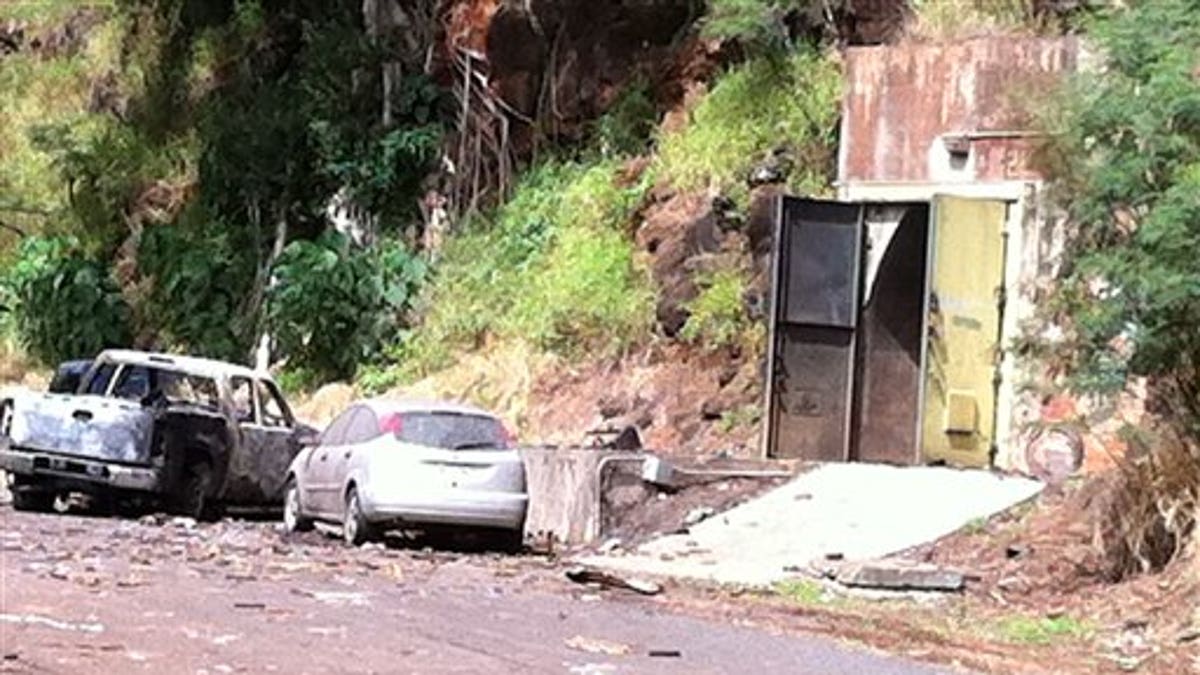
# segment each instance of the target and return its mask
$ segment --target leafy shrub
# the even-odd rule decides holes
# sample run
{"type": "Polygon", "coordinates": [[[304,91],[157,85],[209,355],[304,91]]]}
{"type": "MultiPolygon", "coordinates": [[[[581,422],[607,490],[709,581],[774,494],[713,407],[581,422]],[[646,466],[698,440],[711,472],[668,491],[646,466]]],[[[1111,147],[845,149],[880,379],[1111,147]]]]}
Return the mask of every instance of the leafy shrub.
{"type": "Polygon", "coordinates": [[[420,375],[447,364],[453,349],[476,347],[490,337],[528,339],[539,347],[570,355],[621,348],[646,333],[652,318],[653,297],[645,276],[637,270],[632,257],[632,244],[621,229],[648,187],[648,178],[627,187],[616,182],[617,162],[606,160],[595,163],[548,161],[526,173],[512,198],[487,221],[475,222],[469,231],[447,242],[437,274],[424,301],[426,312],[420,330],[396,356],[411,375],[420,375]]]}
{"type": "Polygon", "coordinates": [[[601,154],[607,157],[642,154],[646,151],[651,141],[658,117],[657,110],[649,89],[649,83],[643,78],[637,78],[625,87],[616,100],[595,124],[595,143],[601,154]]]}
{"type": "Polygon", "coordinates": [[[745,281],[741,272],[736,269],[721,269],[701,275],[697,282],[701,289],[698,296],[686,305],[689,317],[681,332],[681,337],[687,341],[701,343],[708,348],[718,348],[732,345],[737,342],[750,323],[744,304],[745,281]]]}
{"type": "Polygon", "coordinates": [[[252,289],[256,262],[252,251],[239,247],[221,223],[200,229],[184,226],[154,226],[145,231],[138,250],[138,262],[140,274],[153,280],[140,307],[148,322],[155,328],[162,347],[238,362],[247,358],[255,338],[255,325],[247,316],[246,304],[252,289]]]}
{"type": "Polygon", "coordinates": [[[763,57],[748,62],[723,75],[694,111],[688,127],[659,139],[659,171],[681,189],[715,188],[743,201],[747,193],[745,179],[752,166],[774,150],[785,150],[794,166],[787,183],[797,193],[820,194],[827,192],[835,170],[837,122],[841,90],[839,69],[832,57],[805,50],[783,59],[763,57]]]}
{"type": "Polygon", "coordinates": [[[268,321],[283,353],[302,366],[328,378],[352,376],[358,364],[374,357],[399,324],[424,273],[424,265],[397,242],[386,241],[371,250],[353,250],[345,236],[329,231],[314,241],[297,241],[287,246],[273,270],[277,280],[268,300],[268,321]]]}
{"type": "Polygon", "coordinates": [[[105,265],[84,255],[75,239],[28,237],[19,246],[15,260],[5,276],[3,286],[16,320],[16,328],[22,342],[32,355],[50,365],[69,359],[92,357],[104,348],[128,345],[130,341],[128,309],[105,265]]]}
{"type": "Polygon", "coordinates": [[[1200,101],[1195,83],[1195,46],[1200,40],[1200,7],[1183,0],[1166,0],[1115,11],[1096,23],[1093,34],[1106,55],[1107,69],[1078,76],[1072,88],[1055,99],[1067,105],[1059,117],[1049,117],[1054,135],[1042,157],[1074,224],[1063,283],[1047,309],[1069,319],[1068,339],[1057,346],[1059,356],[1076,376],[1076,384],[1089,383],[1120,389],[1129,376],[1149,375],[1174,384],[1179,396],[1171,402],[1190,415],[1191,435],[1200,434],[1200,401],[1194,394],[1200,383],[1200,345],[1194,327],[1200,323],[1200,268],[1194,254],[1200,235],[1200,101]]]}
{"type": "Polygon", "coordinates": [[[842,8],[844,0],[710,0],[708,13],[703,22],[704,35],[725,39],[735,39],[752,48],[773,50],[786,49],[792,42],[791,25],[802,19],[812,26],[828,20],[829,13],[842,8]]]}

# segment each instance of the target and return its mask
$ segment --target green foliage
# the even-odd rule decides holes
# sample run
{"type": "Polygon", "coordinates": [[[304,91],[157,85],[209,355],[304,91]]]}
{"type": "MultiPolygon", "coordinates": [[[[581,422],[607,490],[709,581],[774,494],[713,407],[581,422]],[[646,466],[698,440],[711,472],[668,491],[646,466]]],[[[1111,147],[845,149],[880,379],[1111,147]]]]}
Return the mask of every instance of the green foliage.
{"type": "Polygon", "coordinates": [[[1054,618],[1043,617],[1012,616],[999,621],[995,629],[1002,639],[1013,643],[1033,645],[1047,645],[1059,642],[1086,639],[1095,631],[1088,623],[1066,615],[1054,618]]]}
{"type": "Polygon", "coordinates": [[[750,319],[746,311],[744,302],[745,284],[744,275],[738,269],[724,268],[700,275],[697,281],[701,289],[699,295],[685,306],[690,315],[681,332],[681,337],[690,342],[698,343],[713,349],[734,345],[749,326],[750,319]]]}
{"type": "Polygon", "coordinates": [[[739,428],[754,427],[761,423],[762,409],[758,404],[747,404],[723,413],[718,421],[718,429],[723,433],[729,433],[739,428]]]}
{"type": "Polygon", "coordinates": [[[448,241],[425,304],[427,310],[421,329],[397,356],[412,375],[420,375],[447,364],[453,349],[475,347],[490,337],[526,339],[545,349],[571,355],[620,349],[646,333],[652,319],[653,296],[645,276],[633,265],[631,244],[622,228],[648,186],[648,178],[628,187],[616,183],[617,162],[606,159],[592,164],[549,160],[528,172],[510,200],[487,221],[475,223],[467,233],[448,241]]]}
{"type": "Polygon", "coordinates": [[[1193,425],[1200,420],[1200,406],[1194,393],[1200,382],[1200,336],[1194,328],[1200,321],[1200,268],[1195,253],[1200,241],[1200,90],[1196,85],[1196,44],[1200,43],[1200,6],[1186,0],[1163,0],[1105,14],[1093,25],[1093,35],[1108,61],[1105,70],[1079,76],[1070,90],[1055,98],[1067,107],[1048,117],[1055,141],[1045,151],[1046,165],[1077,229],[1068,246],[1069,258],[1062,285],[1048,309],[1053,318],[1070,317],[1068,339],[1050,347],[1075,374],[1077,387],[1118,389],[1130,375],[1152,375],[1177,384],[1179,406],[1190,412],[1193,425]]]}
{"type": "Polygon", "coordinates": [[[424,264],[396,242],[387,241],[370,250],[354,250],[343,236],[330,232],[313,241],[296,241],[286,248],[274,269],[277,280],[268,302],[269,323],[282,351],[305,368],[329,379],[352,376],[358,363],[375,357],[392,329],[400,323],[424,274],[424,264]]]}
{"type": "Polygon", "coordinates": [[[794,603],[805,606],[827,605],[834,599],[826,587],[817,582],[806,579],[796,579],[777,583],[774,588],[775,593],[794,603]]]}
{"type": "Polygon", "coordinates": [[[103,263],[85,256],[74,239],[27,237],[21,244],[11,265],[3,278],[3,288],[25,348],[48,366],[71,359],[92,357],[104,348],[128,345],[130,338],[128,327],[128,308],[103,263]]]}
{"type": "Polygon", "coordinates": [[[692,114],[691,122],[684,130],[659,138],[659,171],[681,189],[701,189],[710,187],[730,193],[735,199],[744,200],[747,193],[745,178],[753,165],[776,150],[790,157],[793,168],[787,183],[794,192],[817,195],[827,193],[835,171],[837,123],[841,90],[840,70],[833,57],[804,50],[782,59],[764,57],[749,61],[724,74],[692,114]]]}
{"type": "Polygon", "coordinates": [[[828,14],[844,4],[841,0],[728,0],[710,0],[708,13],[703,21],[703,31],[706,36],[724,39],[736,39],[750,47],[780,50],[793,46],[792,25],[802,21],[816,26],[827,19],[828,14]]]}
{"type": "Polygon", "coordinates": [[[1037,0],[911,0],[913,19],[910,23],[910,31],[925,38],[945,40],[976,34],[1026,32],[1054,27],[1057,23],[1039,14],[1037,0]]]}
{"type": "Polygon", "coordinates": [[[161,343],[185,351],[238,362],[245,360],[253,343],[255,326],[246,320],[244,308],[254,280],[255,261],[252,252],[235,246],[224,224],[216,221],[203,228],[185,223],[178,226],[157,226],[148,229],[143,236],[138,251],[139,272],[152,281],[143,306],[161,343]]]}
{"type": "Polygon", "coordinates": [[[601,154],[607,157],[642,154],[646,151],[651,141],[658,117],[657,110],[649,89],[649,83],[643,78],[637,78],[624,89],[602,117],[595,123],[595,143],[601,154]]]}

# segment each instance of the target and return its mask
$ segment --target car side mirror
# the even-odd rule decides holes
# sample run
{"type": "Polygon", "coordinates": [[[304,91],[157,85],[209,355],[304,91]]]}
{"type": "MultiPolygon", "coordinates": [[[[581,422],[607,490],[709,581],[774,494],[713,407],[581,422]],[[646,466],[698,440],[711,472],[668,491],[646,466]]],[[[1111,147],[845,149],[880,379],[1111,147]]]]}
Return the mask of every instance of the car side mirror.
{"type": "Polygon", "coordinates": [[[304,428],[298,428],[293,432],[293,437],[296,443],[303,448],[314,447],[320,444],[320,435],[313,430],[304,428]]]}

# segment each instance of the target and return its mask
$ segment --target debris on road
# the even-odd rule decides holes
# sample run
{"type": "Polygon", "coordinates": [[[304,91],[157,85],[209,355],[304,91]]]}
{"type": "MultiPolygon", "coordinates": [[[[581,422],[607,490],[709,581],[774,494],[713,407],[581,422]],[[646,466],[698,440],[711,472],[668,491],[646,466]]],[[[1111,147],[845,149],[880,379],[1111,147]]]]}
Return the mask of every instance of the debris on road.
{"type": "Polygon", "coordinates": [[[912,590],[958,592],[965,587],[965,576],[960,572],[928,564],[897,561],[874,561],[872,562],[849,563],[842,566],[835,577],[838,583],[851,587],[890,590],[912,590]]]}
{"type": "Polygon", "coordinates": [[[606,640],[577,635],[565,640],[565,645],[569,648],[580,651],[596,654],[603,654],[613,656],[623,656],[631,653],[631,648],[625,644],[606,640]]]}
{"type": "Polygon", "coordinates": [[[0,614],[0,623],[43,626],[60,630],[91,633],[99,633],[104,631],[104,626],[99,623],[78,623],[63,621],[44,616],[29,614],[19,615],[18,614],[0,614]]]}
{"type": "Polygon", "coordinates": [[[717,513],[715,509],[709,506],[703,506],[690,510],[685,517],[683,523],[684,527],[690,527],[697,524],[706,519],[711,517],[717,513]]]}
{"type": "Polygon", "coordinates": [[[656,595],[662,591],[662,585],[645,579],[625,578],[609,573],[580,566],[568,569],[565,573],[568,579],[576,583],[585,584],[592,584],[607,588],[617,588],[629,590],[645,595],[656,595]]]}

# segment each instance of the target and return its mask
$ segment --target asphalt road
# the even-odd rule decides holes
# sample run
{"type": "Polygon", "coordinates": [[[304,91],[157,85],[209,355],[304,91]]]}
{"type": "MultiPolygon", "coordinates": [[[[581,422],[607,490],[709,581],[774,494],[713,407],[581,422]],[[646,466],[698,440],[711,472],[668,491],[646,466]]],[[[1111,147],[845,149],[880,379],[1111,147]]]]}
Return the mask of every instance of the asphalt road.
{"type": "Polygon", "coordinates": [[[349,550],[318,533],[287,539],[271,523],[234,521],[199,526],[165,519],[139,521],[16,513],[0,506],[0,673],[658,673],[855,673],[911,674],[937,672],[928,666],[840,644],[828,638],[775,634],[757,627],[722,624],[677,613],[662,599],[602,592],[565,582],[560,564],[534,557],[408,549],[349,550]]]}

